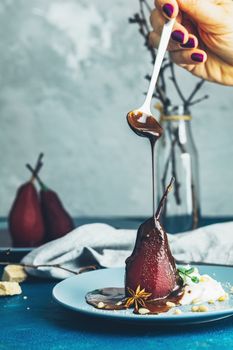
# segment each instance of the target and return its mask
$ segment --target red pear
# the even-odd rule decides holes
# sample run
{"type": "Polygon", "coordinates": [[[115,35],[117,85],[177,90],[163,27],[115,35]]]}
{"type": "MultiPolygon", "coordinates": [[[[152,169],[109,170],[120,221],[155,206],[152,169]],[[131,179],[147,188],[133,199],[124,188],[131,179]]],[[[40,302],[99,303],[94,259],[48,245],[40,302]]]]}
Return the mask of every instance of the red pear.
{"type": "MultiPolygon", "coordinates": [[[[32,247],[40,245],[43,241],[45,230],[42,214],[41,210],[40,203],[36,189],[33,182],[34,182],[34,175],[30,181],[25,183],[19,188],[17,193],[9,215],[9,227],[10,231],[13,241],[13,245],[19,247],[32,247]]],[[[35,167],[35,175],[37,175],[43,164],[42,162],[43,154],[44,153],[40,153],[35,167]]]]}
{"type": "Polygon", "coordinates": [[[45,223],[47,235],[49,240],[55,239],[63,236],[74,229],[74,225],[72,220],[70,216],[66,210],[63,206],[61,201],[56,192],[50,189],[44,188],[40,190],[41,205],[42,211],[45,223]]]}
{"type": "Polygon", "coordinates": [[[145,288],[146,292],[151,293],[151,298],[163,298],[169,295],[173,291],[179,287],[179,278],[174,259],[171,253],[168,241],[167,235],[160,223],[159,219],[166,197],[172,186],[174,180],[171,181],[161,201],[155,217],[149,219],[140,226],[138,230],[137,237],[134,249],[130,257],[127,258],[126,263],[126,269],[125,282],[126,294],[129,295],[128,288],[130,288],[135,291],[139,285],[141,289],[145,288]]]}
{"type": "Polygon", "coordinates": [[[36,189],[32,181],[23,184],[18,191],[9,215],[9,227],[10,231],[13,241],[13,246],[18,247],[33,247],[37,246],[41,244],[43,240],[45,232],[39,199],[36,189]]]}
{"type": "Polygon", "coordinates": [[[30,170],[37,180],[41,188],[40,192],[41,206],[43,216],[45,224],[47,240],[51,240],[56,239],[63,236],[74,229],[74,225],[73,221],[71,217],[64,207],[57,193],[46,186],[41,180],[39,176],[35,172],[33,168],[28,164],[27,165],[28,169],[30,170]]]}

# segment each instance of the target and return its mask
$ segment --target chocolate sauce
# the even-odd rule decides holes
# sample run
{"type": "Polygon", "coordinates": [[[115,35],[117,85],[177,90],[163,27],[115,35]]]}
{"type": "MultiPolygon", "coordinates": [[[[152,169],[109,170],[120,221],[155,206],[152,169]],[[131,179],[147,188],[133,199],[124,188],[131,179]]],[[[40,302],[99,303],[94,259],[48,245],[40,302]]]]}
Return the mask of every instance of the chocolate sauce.
{"type": "Polygon", "coordinates": [[[162,135],[163,131],[162,127],[160,125],[152,115],[145,114],[140,111],[134,110],[136,111],[132,111],[127,114],[127,120],[130,127],[137,135],[142,137],[146,137],[153,141],[154,144],[158,138],[162,135]]]}
{"type": "MultiPolygon", "coordinates": [[[[149,310],[149,313],[147,314],[157,314],[166,312],[170,310],[173,306],[170,306],[172,305],[168,303],[172,303],[176,306],[180,304],[179,303],[182,298],[184,294],[184,290],[183,287],[181,287],[174,291],[170,294],[166,298],[153,300],[147,301],[145,301],[145,308],[149,310]]],[[[136,310],[134,310],[134,313],[140,313],[136,310]]]]}
{"type": "Polygon", "coordinates": [[[145,137],[149,139],[151,147],[152,163],[152,187],[153,213],[153,217],[155,213],[155,181],[154,158],[154,149],[156,141],[160,138],[163,132],[163,129],[153,116],[142,112],[141,111],[135,110],[136,111],[132,111],[127,114],[127,120],[130,127],[138,136],[145,137]]]}
{"type": "MultiPolygon", "coordinates": [[[[124,292],[124,288],[102,288],[104,289],[95,290],[91,292],[86,295],[86,299],[87,303],[93,306],[98,309],[109,310],[121,310],[126,309],[125,303],[127,299],[124,292]]],[[[157,314],[169,311],[172,306],[168,304],[171,303],[178,305],[184,293],[182,288],[180,288],[175,291],[171,293],[168,297],[161,299],[157,299],[145,301],[145,306],[142,307],[148,310],[147,314],[157,314]]],[[[140,306],[138,310],[134,308],[134,314],[140,314],[140,306]]]]}
{"type": "Polygon", "coordinates": [[[95,308],[109,310],[118,310],[125,309],[124,303],[123,302],[125,298],[125,289],[123,288],[117,288],[111,287],[113,288],[108,288],[98,289],[87,293],[86,298],[87,303],[95,307],[95,308]]]}

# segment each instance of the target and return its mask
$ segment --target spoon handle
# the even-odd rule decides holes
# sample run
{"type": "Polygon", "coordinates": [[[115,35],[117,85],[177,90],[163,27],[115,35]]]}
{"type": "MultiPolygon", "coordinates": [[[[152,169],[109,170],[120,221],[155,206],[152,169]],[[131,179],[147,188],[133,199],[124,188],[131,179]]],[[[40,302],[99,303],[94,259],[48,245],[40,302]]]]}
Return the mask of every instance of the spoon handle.
{"type": "Polygon", "coordinates": [[[191,264],[192,265],[197,265],[210,266],[214,266],[229,267],[233,268],[233,264],[213,263],[204,262],[198,261],[182,260],[179,260],[175,259],[176,263],[176,264],[183,265],[191,264]]]}
{"type": "Polygon", "coordinates": [[[163,59],[167,49],[168,43],[170,39],[171,34],[175,19],[173,19],[164,24],[161,37],[156,57],[155,61],[152,75],[145,101],[141,109],[149,114],[151,114],[150,109],[151,100],[154,92],[155,87],[159,74],[163,59]]]}

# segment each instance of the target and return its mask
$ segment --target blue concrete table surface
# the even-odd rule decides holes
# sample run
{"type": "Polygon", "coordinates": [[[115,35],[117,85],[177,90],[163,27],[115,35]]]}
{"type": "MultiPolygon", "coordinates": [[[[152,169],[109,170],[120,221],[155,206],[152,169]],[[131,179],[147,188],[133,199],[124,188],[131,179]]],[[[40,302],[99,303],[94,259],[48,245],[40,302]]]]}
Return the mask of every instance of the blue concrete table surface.
{"type": "MultiPolygon", "coordinates": [[[[233,349],[233,317],[223,320],[206,324],[183,326],[170,326],[168,327],[139,325],[119,322],[85,316],[81,314],[64,308],[55,302],[52,297],[52,290],[58,281],[31,278],[22,284],[23,294],[18,296],[0,298],[0,350],[4,350],[25,349],[29,350],[38,349],[52,349],[56,350],[63,349],[97,349],[119,349],[121,350],[140,349],[144,350],[149,349],[169,350],[170,349],[194,350],[199,349],[233,349]]],[[[8,258],[12,261],[17,261],[26,253],[20,252],[12,252],[8,258]]],[[[118,227],[125,226],[124,221],[121,222],[118,227]]],[[[4,252],[2,251],[0,259],[2,259],[4,252]]]]}

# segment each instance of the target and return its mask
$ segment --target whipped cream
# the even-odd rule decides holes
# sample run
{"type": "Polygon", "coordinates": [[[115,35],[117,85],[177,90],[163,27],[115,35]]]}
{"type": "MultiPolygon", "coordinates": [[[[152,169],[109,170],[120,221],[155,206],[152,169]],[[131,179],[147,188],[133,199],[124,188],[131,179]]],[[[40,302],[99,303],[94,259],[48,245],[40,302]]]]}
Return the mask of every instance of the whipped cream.
{"type": "MultiPolygon", "coordinates": [[[[188,277],[184,277],[184,294],[180,302],[181,305],[198,304],[206,302],[210,302],[218,300],[218,298],[225,296],[226,294],[220,282],[217,281],[208,275],[206,274],[200,276],[198,269],[194,267],[194,271],[190,275],[190,277],[197,277],[199,280],[198,284],[194,282],[188,277]]],[[[191,268],[190,266],[185,266],[185,270],[191,268]]]]}

